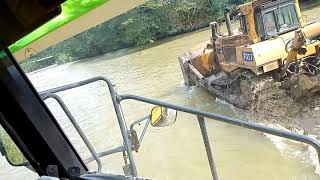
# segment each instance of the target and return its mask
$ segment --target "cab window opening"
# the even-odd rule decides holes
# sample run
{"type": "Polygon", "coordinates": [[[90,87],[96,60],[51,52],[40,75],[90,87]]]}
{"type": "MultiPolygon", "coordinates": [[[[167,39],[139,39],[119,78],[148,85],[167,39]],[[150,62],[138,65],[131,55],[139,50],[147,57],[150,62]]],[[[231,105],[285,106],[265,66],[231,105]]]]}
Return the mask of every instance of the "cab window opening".
{"type": "Polygon", "coordinates": [[[293,5],[291,4],[279,8],[278,18],[279,20],[279,26],[280,32],[283,31],[287,30],[289,28],[293,28],[291,27],[297,26],[298,22],[297,16],[293,5]]]}
{"type": "Polygon", "coordinates": [[[276,35],[278,32],[277,24],[276,19],[275,13],[274,11],[270,11],[270,12],[265,13],[264,18],[264,22],[265,26],[266,34],[270,36],[276,35]]]}
{"type": "Polygon", "coordinates": [[[257,25],[257,29],[259,36],[265,39],[269,38],[267,37],[278,35],[299,26],[299,23],[296,11],[294,4],[288,4],[283,6],[279,6],[275,8],[266,10],[261,14],[263,15],[257,15],[256,19],[257,25]],[[259,21],[262,21],[263,25],[259,25],[259,21]]]}

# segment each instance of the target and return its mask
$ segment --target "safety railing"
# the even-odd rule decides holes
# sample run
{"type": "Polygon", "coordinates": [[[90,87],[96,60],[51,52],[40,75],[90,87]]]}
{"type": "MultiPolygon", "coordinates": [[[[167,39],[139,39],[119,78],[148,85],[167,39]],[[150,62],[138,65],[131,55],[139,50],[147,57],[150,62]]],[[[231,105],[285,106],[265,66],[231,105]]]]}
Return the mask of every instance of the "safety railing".
{"type": "MultiPolygon", "coordinates": [[[[309,137],[286,131],[272,128],[254,123],[217,114],[198,110],[193,108],[178,105],[135,95],[122,95],[117,93],[113,85],[109,79],[102,77],[95,77],[86,80],[51,89],[39,93],[43,99],[53,98],[56,99],[65,112],[90,151],[93,157],[84,161],[87,162],[91,162],[92,160],[96,160],[98,165],[98,171],[100,171],[102,166],[99,157],[100,157],[120,152],[126,153],[129,160],[130,171],[132,176],[137,177],[138,175],[132,153],[132,144],[129,137],[128,132],[121,108],[121,102],[127,100],[132,100],[160,106],[195,115],[199,123],[202,136],[203,139],[212,176],[214,180],[218,179],[217,171],[216,170],[207,132],[204,118],[208,118],[214,120],[241,127],[284,138],[310,145],[315,149],[318,155],[318,160],[320,160],[320,146],[319,142],[309,137]],[[108,88],[117,118],[117,119],[124,143],[122,146],[100,153],[96,153],[92,146],[70,112],[61,99],[56,93],[86,85],[98,81],[102,81],[107,84],[108,88]]],[[[141,142],[142,139],[148,125],[148,121],[139,140],[141,142]]],[[[147,116],[135,122],[139,122],[150,117],[147,116]]]]}

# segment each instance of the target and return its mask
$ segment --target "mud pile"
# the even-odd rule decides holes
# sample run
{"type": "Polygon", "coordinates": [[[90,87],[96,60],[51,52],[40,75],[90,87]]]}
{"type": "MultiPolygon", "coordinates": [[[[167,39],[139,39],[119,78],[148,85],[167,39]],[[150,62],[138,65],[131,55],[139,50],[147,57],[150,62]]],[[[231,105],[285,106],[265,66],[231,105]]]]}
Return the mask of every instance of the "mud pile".
{"type": "Polygon", "coordinates": [[[290,130],[295,132],[303,130],[304,134],[312,134],[320,136],[320,94],[314,94],[313,96],[305,98],[295,99],[289,96],[285,90],[281,87],[281,83],[273,81],[271,78],[258,82],[256,86],[254,93],[254,99],[251,103],[251,108],[245,111],[246,116],[250,119],[252,119],[258,122],[265,123],[279,124],[284,127],[290,130]]]}

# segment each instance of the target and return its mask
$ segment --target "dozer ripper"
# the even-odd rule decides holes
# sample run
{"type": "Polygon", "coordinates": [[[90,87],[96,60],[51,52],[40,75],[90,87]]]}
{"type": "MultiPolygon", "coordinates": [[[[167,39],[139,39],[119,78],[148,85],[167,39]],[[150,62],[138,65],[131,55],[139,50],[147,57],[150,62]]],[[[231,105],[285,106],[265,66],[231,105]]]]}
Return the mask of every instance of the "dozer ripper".
{"type": "Polygon", "coordinates": [[[302,17],[298,0],[256,0],[237,6],[235,19],[239,21],[239,27],[237,31],[233,30],[230,18],[230,12],[225,11],[225,19],[228,35],[221,33],[217,22],[210,23],[212,35],[209,41],[203,43],[193,48],[179,57],[179,60],[182,72],[186,85],[191,86],[197,86],[205,88],[215,96],[224,100],[240,108],[248,108],[255,99],[255,92],[257,88],[257,84],[263,80],[272,77],[274,81],[280,81],[283,87],[289,95],[296,99],[313,95],[320,90],[319,58],[320,50],[320,22],[305,22],[302,17]]]}

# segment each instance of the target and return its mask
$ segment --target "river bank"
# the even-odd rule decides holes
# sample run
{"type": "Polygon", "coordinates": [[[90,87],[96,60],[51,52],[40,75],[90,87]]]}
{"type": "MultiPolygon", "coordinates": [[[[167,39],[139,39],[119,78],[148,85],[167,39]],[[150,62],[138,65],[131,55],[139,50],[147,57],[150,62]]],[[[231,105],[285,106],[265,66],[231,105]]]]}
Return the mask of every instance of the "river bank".
{"type": "Polygon", "coordinates": [[[33,63],[37,60],[49,56],[54,56],[57,64],[62,64],[73,61],[101,55],[118,50],[122,49],[135,47],[153,43],[159,40],[197,30],[208,26],[211,21],[222,21],[223,17],[223,10],[226,8],[233,10],[236,6],[245,2],[245,0],[226,0],[218,1],[196,0],[185,0],[167,1],[151,0],[137,7],[86,31],[80,33],[74,36],[33,55],[21,63],[22,68],[28,72],[44,67],[33,63]]]}
{"type": "MultiPolygon", "coordinates": [[[[223,22],[223,10],[227,8],[232,10],[238,5],[244,3],[246,0],[230,0],[216,1],[194,0],[162,1],[151,0],[150,1],[123,14],[79,34],[74,36],[33,55],[20,63],[21,67],[27,72],[31,72],[46,67],[47,65],[40,65],[35,62],[36,60],[50,56],[54,56],[56,65],[103,55],[104,54],[127,48],[133,48],[150,44],[155,44],[159,41],[179,35],[195,31],[208,27],[209,23],[213,21],[223,22]]],[[[309,11],[315,6],[319,4],[316,0],[311,1],[301,2],[301,7],[303,11],[309,11]]],[[[309,13],[308,20],[314,19],[317,13],[309,13]]]]}
{"type": "Polygon", "coordinates": [[[239,112],[244,114],[248,119],[255,121],[259,123],[268,124],[276,124],[280,125],[293,132],[300,133],[307,135],[316,135],[319,140],[320,138],[320,94],[315,94],[314,96],[295,99],[288,95],[286,91],[282,88],[280,82],[276,82],[271,78],[259,82],[256,86],[255,99],[251,104],[251,108],[247,110],[239,110],[239,112]]]}
{"type": "MultiPolygon", "coordinates": [[[[275,82],[271,77],[256,84],[255,95],[255,100],[251,102],[250,108],[245,110],[243,109],[235,108],[235,112],[241,114],[246,119],[253,122],[273,128],[292,132],[298,134],[307,136],[320,142],[320,94],[318,93],[311,97],[306,97],[299,99],[294,99],[290,96],[287,93],[282,87],[280,82],[275,82]]],[[[304,144],[303,143],[304,149],[308,151],[308,155],[312,164],[316,167],[315,172],[316,174],[320,175],[320,166],[317,151],[311,146],[304,144]]],[[[295,143],[292,141],[268,134],[263,133],[279,150],[283,149],[286,143],[295,143]]]]}

